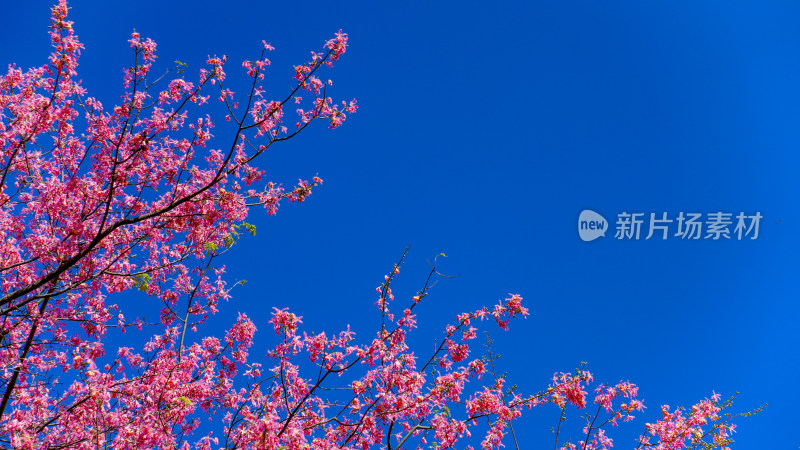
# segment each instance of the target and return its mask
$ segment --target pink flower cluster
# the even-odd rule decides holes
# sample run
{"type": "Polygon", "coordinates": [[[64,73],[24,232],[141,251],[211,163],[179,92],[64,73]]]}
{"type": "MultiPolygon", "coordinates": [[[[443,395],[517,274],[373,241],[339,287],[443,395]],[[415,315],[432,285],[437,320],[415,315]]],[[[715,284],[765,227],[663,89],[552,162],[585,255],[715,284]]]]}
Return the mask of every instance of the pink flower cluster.
{"type": "Polygon", "coordinates": [[[661,406],[662,419],[654,423],[646,424],[648,434],[642,437],[641,441],[645,446],[660,450],[675,450],[693,447],[701,443],[710,436],[712,445],[723,450],[729,450],[730,437],[735,431],[736,425],[730,424],[725,420],[720,423],[705,430],[702,428],[713,422],[721,421],[720,413],[722,409],[719,394],[714,393],[710,399],[706,399],[692,406],[691,411],[687,416],[680,408],[671,413],[669,405],[661,406]],[[652,438],[656,438],[655,442],[651,443],[652,438]]]}

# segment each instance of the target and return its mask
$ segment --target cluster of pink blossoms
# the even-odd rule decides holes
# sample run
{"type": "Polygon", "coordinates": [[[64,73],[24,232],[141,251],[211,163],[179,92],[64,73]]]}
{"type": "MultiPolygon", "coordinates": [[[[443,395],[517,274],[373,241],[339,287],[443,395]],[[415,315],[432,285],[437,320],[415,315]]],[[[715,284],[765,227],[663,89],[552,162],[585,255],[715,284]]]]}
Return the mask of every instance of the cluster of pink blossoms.
{"type": "MultiPolygon", "coordinates": [[[[334,102],[325,92],[332,83],[319,77],[346,52],[348,36],[340,31],[307,61],[294,67],[294,87],[279,98],[267,98],[263,82],[273,47],[264,42],[259,59],[241,64],[248,87],[239,102],[225,69],[227,57],[210,57],[195,81],[154,73],[156,43],[134,32],[129,41],[136,63],[123,71],[123,103],[107,109],[81,87],[76,71],[82,46],[74,32],[65,0],[52,8],[51,39],[54,49],[47,64],[24,71],[12,65],[0,79],[0,314],[0,444],[14,449],[218,449],[387,449],[467,446],[474,434],[482,449],[500,448],[523,410],[545,404],[586,409],[589,372],[556,375],[548,388],[527,397],[505,388],[490,360],[473,354],[472,343],[483,320],[507,329],[512,318],[529,314],[516,294],[494,306],[458,315],[435,350],[421,358],[405,342],[416,323],[415,307],[429,294],[427,284],[396,317],[390,310],[394,297],[390,286],[401,265],[397,264],[378,289],[382,322],[374,337],[359,344],[350,329],[334,335],[301,333],[302,318],[286,309],[275,309],[270,322],[278,340],[273,348],[256,350],[267,362],[254,362],[251,356],[256,325],[243,313],[222,337],[205,336],[199,331],[231,293],[218,259],[247,231],[255,235],[254,227],[245,222],[251,207],[264,207],[272,216],[282,200],[301,202],[323,181],[316,176],[289,189],[271,181],[260,184],[265,173],[252,162],[269,147],[292,138],[319,119],[336,129],[357,107],[355,101],[334,102]],[[138,289],[154,299],[158,320],[126,319],[121,305],[107,303],[111,294],[138,289]],[[153,332],[143,349],[106,347],[112,330],[153,332]],[[215,131],[216,123],[203,109],[222,108],[227,130],[215,131]],[[286,103],[300,103],[294,127],[286,126],[286,103]],[[480,384],[488,373],[493,376],[488,385],[480,384]]],[[[715,398],[696,404],[690,416],[664,408],[664,419],[649,426],[640,446],[670,449],[698,443],[711,432],[714,445],[725,449],[734,426],[718,415],[721,407],[715,398]]],[[[599,449],[613,445],[603,427],[632,419],[631,412],[644,409],[633,384],[597,387],[595,419],[584,429],[585,439],[564,448],[599,449]]]]}

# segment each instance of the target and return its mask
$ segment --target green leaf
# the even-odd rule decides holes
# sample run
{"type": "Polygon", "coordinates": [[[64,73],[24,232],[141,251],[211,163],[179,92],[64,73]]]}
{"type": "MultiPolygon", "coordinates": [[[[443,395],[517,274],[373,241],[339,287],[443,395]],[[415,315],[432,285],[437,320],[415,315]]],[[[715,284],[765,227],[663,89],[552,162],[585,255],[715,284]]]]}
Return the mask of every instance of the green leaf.
{"type": "Polygon", "coordinates": [[[218,246],[214,243],[207,243],[205,247],[206,249],[207,254],[209,254],[209,255],[215,252],[218,248],[218,246]]]}
{"type": "Polygon", "coordinates": [[[247,229],[248,232],[253,236],[257,235],[256,234],[256,226],[252,224],[246,222],[242,222],[241,226],[242,226],[247,229]]]}
{"type": "Polygon", "coordinates": [[[149,284],[152,280],[151,275],[144,273],[140,274],[137,274],[133,276],[136,288],[143,292],[145,292],[148,290],[149,284]]]}

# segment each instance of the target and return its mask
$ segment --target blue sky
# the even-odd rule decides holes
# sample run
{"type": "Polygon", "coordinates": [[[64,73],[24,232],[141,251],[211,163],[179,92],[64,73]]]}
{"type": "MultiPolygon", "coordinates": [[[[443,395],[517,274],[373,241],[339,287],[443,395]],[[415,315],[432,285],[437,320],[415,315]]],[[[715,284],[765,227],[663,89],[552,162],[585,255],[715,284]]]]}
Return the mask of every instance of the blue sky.
{"type": "MultiPolygon", "coordinates": [[[[413,246],[394,292],[409,298],[424,282],[428,258],[445,251],[440,270],[461,277],[441,281],[422,307],[415,343],[428,350],[442,325],[460,312],[491,304],[512,292],[522,294],[533,315],[504,334],[492,329],[502,367],[524,392],[544,387],[554,371],[570,371],[584,360],[599,382],[627,380],[637,384],[648,408],[644,418],[614,434],[618,448],[629,448],[646,421],[657,420],[660,404],[688,406],[716,391],[725,397],[740,391],[734,412],[770,403],[763,413],[740,421],[735,448],[793,448],[800,445],[796,430],[800,397],[796,389],[800,338],[797,276],[800,121],[800,7],[796,2],[682,1],[616,2],[334,2],[74,1],[71,13],[85,50],[78,70],[86,88],[108,106],[120,97],[122,67],[131,63],[126,40],[133,28],[158,42],[161,64],[183,60],[194,75],[209,54],[228,54],[232,62],[256,58],[263,38],[275,46],[271,76],[276,96],[286,91],[293,68],[340,28],[350,34],[350,48],[332,73],[334,98],[357,98],[360,109],[337,131],[317,127],[260,159],[270,179],[288,184],[318,173],[326,182],[302,205],[284,205],[275,218],[256,210],[248,220],[258,226],[258,234],[227,255],[229,277],[249,280],[219,316],[221,325],[245,310],[266,335],[268,314],[273,306],[288,306],[303,316],[307,329],[335,331],[349,324],[366,336],[378,320],[374,290],[408,244],[413,246]],[[617,213],[731,212],[762,213],[758,240],[615,240],[612,233],[591,243],[579,240],[576,220],[583,209],[598,211],[613,227],[617,213]]],[[[43,63],[47,54],[48,1],[5,4],[0,35],[0,61],[26,67],[43,63]]],[[[553,445],[549,429],[557,424],[557,409],[535,411],[518,430],[522,449],[553,445]]]]}

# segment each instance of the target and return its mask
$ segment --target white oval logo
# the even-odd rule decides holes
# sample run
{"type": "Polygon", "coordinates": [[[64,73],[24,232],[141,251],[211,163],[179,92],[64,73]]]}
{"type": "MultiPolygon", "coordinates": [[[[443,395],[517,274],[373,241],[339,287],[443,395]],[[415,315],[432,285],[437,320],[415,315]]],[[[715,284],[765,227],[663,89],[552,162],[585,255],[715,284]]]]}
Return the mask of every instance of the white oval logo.
{"type": "Polygon", "coordinates": [[[606,220],[599,214],[590,210],[583,210],[580,214],[578,222],[578,229],[580,238],[584,241],[592,241],[600,237],[604,237],[607,230],[608,224],[606,220]]]}

